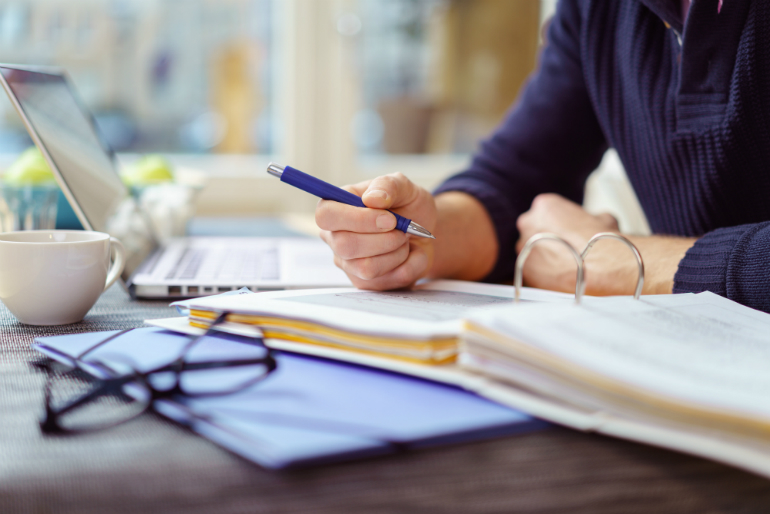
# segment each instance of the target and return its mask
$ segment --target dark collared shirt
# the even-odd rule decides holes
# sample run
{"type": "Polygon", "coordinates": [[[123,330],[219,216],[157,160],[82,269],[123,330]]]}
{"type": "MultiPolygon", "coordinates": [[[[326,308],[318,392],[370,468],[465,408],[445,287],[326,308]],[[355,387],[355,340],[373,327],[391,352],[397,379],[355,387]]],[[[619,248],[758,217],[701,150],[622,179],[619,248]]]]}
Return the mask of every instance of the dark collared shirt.
{"type": "Polygon", "coordinates": [[[597,166],[608,146],[617,150],[654,233],[701,238],[680,263],[675,279],[675,292],[712,291],[752,307],[770,312],[770,37],[770,0],[728,0],[719,11],[719,0],[698,0],[693,2],[685,23],[679,2],[668,0],[562,0],[550,25],[538,68],[503,124],[481,146],[467,171],[450,178],[437,191],[461,190],[476,196],[486,207],[494,222],[501,247],[496,267],[487,279],[497,281],[511,278],[517,238],[516,219],[539,193],[554,192],[581,203],[586,177],[597,166]]]}

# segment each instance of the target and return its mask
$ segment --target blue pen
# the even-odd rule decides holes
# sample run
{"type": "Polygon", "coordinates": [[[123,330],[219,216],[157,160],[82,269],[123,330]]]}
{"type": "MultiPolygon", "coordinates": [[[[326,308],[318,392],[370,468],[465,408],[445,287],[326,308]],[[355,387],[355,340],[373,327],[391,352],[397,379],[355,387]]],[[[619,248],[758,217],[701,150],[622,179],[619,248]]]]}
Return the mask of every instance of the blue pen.
{"type": "MultiPolygon", "coordinates": [[[[323,199],[331,200],[353,206],[366,208],[360,196],[358,196],[291,167],[270,163],[267,169],[268,173],[284,182],[323,199]]],[[[433,235],[426,229],[418,224],[389,210],[397,220],[396,228],[406,233],[421,237],[435,239],[433,235]]]]}

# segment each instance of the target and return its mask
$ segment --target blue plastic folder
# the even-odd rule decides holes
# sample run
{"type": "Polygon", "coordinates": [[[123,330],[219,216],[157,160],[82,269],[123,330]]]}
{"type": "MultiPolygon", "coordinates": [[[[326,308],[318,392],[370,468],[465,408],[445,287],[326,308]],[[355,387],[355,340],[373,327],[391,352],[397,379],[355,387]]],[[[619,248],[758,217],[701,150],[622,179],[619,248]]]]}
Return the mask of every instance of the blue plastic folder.
{"type": "MultiPolygon", "coordinates": [[[[180,397],[155,402],[154,408],[161,414],[186,425],[196,432],[235,453],[262,466],[273,469],[328,462],[389,453],[402,449],[469,441],[529,431],[546,426],[545,422],[487,400],[459,388],[407,376],[339,362],[280,352],[276,356],[278,368],[265,379],[243,391],[226,396],[195,399],[180,397]]],[[[189,337],[157,328],[142,328],[125,333],[88,355],[104,359],[131,360],[140,371],[156,368],[173,361],[189,337]]],[[[108,336],[109,332],[37,338],[35,349],[64,362],[108,336]]],[[[206,340],[212,353],[236,357],[254,350],[255,340],[218,332],[206,340]]]]}

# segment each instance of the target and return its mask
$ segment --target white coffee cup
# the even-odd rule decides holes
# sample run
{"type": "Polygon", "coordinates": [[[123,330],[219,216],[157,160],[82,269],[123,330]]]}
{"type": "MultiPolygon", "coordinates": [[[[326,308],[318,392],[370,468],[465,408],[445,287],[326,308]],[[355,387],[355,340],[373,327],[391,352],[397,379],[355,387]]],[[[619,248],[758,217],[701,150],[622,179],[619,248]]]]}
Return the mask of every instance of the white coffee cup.
{"type": "Polygon", "coordinates": [[[122,243],[105,233],[88,231],[44,230],[0,233],[0,299],[15,317],[22,323],[33,325],[57,325],[73,323],[81,320],[105,290],[111,286],[124,270],[125,252],[122,243]],[[115,254],[114,264],[110,267],[111,253],[115,254]]]}

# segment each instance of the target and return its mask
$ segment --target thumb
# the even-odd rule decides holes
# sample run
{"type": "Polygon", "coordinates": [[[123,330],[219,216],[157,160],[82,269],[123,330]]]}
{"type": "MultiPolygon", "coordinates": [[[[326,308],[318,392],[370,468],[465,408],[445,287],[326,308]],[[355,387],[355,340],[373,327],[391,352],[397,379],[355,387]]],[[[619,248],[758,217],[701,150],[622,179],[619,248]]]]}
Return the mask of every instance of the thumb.
{"type": "Polygon", "coordinates": [[[601,213],[597,215],[597,218],[604,224],[608,226],[613,230],[619,230],[619,225],[617,220],[612,214],[604,212],[606,213],[601,213]]]}
{"type": "Polygon", "coordinates": [[[372,179],[362,197],[362,201],[367,207],[379,209],[386,209],[399,207],[407,204],[414,200],[418,193],[417,186],[413,183],[401,173],[395,173],[372,179]]]}

